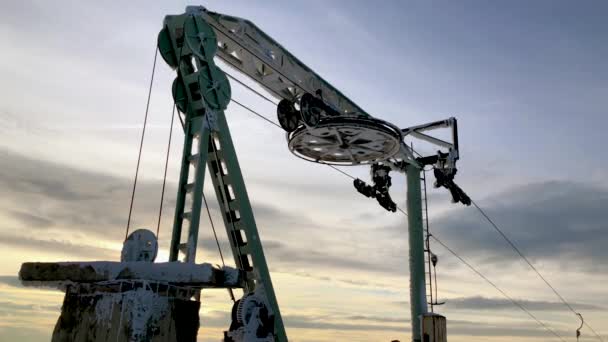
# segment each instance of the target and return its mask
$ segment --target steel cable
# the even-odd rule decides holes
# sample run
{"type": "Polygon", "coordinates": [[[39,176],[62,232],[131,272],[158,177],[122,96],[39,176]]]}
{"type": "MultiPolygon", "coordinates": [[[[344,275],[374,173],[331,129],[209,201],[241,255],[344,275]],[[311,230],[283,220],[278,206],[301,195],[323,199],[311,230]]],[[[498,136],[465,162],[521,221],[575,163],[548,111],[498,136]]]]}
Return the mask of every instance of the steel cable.
{"type": "MultiPolygon", "coordinates": [[[[468,267],[502,294],[506,298],[512,302],[512,304],[519,308],[532,318],[540,325],[562,341],[566,341],[561,336],[535,316],[532,313],[511,297],[488,278],[457,254],[444,243],[439,240],[434,234],[432,238],[439,243],[468,267]]],[[[249,107],[233,99],[230,100],[245,109],[251,113],[273,125],[280,128],[280,126],[265,116],[255,111],[249,107]]],[[[356,179],[357,178],[339,169],[332,165],[326,164],[327,165],[338,172],[352,179],[356,179]]],[[[400,212],[407,216],[407,212],[406,212],[398,206],[397,208],[400,212]]],[[[261,96],[257,91],[250,89],[253,92],[261,96]]]]}
{"type": "Polygon", "coordinates": [[[141,158],[146,128],[149,110],[150,101],[151,97],[151,93],[154,79],[156,65],[158,53],[158,48],[156,48],[154,58],[147,100],[143,126],[136,168],[134,180],[131,197],[128,218],[125,235],[125,242],[129,232],[132,214],[133,205],[135,196],[136,189],[141,158]]]}

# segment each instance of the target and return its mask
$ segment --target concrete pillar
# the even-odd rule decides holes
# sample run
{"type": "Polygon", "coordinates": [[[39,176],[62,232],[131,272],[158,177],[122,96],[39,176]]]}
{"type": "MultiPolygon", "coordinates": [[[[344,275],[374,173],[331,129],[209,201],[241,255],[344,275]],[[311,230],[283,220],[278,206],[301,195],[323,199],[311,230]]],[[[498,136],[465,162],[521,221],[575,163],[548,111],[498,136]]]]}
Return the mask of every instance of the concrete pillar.
{"type": "Polygon", "coordinates": [[[151,289],[144,286],[133,286],[129,284],[116,291],[114,287],[100,285],[88,286],[74,285],[66,291],[60,318],[55,327],[52,338],[52,342],[148,342],[196,342],[199,325],[199,314],[200,302],[191,300],[185,297],[179,298],[172,296],[179,290],[166,288],[159,291],[154,291],[155,285],[151,283],[151,289]]]}

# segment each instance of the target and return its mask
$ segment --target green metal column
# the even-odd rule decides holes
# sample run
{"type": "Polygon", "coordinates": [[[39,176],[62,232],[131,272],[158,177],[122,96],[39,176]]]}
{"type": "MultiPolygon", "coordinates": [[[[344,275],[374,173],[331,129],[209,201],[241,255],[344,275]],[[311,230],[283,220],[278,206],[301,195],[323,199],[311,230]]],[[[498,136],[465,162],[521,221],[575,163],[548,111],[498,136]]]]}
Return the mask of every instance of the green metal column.
{"type": "Polygon", "coordinates": [[[159,49],[164,60],[177,71],[178,75],[173,85],[173,95],[177,108],[186,115],[186,134],[178,192],[170,260],[177,261],[180,250],[186,250],[185,262],[195,262],[205,169],[207,165],[220,207],[236,266],[244,272],[246,279],[245,294],[254,293],[265,298],[274,318],[274,334],[276,342],[287,342],[287,338],[253,213],[230,134],[224,111],[230,101],[230,85],[224,72],[215,65],[214,58],[218,44],[214,31],[200,16],[186,14],[166,17],[163,30],[159,34],[159,49]],[[184,220],[189,220],[188,243],[182,243],[182,228],[184,220]],[[192,203],[188,209],[188,199],[192,203]],[[193,143],[198,138],[198,145],[193,143]]]}
{"type": "Polygon", "coordinates": [[[210,147],[214,150],[209,152],[209,171],[223,215],[222,215],[234,258],[237,267],[247,272],[248,283],[246,291],[251,293],[257,286],[262,285],[268,301],[275,317],[275,331],[276,341],[287,342],[287,338],[278,303],[273,286],[253,212],[229,130],[225,116],[222,112],[217,117],[218,134],[214,134],[210,147]]]}
{"type": "Polygon", "coordinates": [[[182,156],[182,160],[174,220],[174,225],[170,249],[169,261],[177,261],[182,243],[182,229],[184,220],[189,220],[188,233],[187,242],[184,249],[185,257],[184,261],[194,263],[195,259],[198,237],[204,180],[204,176],[208,149],[210,132],[207,126],[202,123],[203,117],[197,117],[191,118],[190,115],[186,115],[185,125],[184,146],[182,156]],[[194,181],[189,183],[190,167],[194,165],[194,181]],[[187,196],[191,195],[191,207],[186,209],[187,196]],[[197,142],[197,147],[198,153],[193,153],[194,142],[197,142]],[[204,160],[200,164],[199,160],[204,160]]]}
{"type": "Polygon", "coordinates": [[[421,169],[412,165],[408,165],[406,169],[407,185],[407,207],[408,219],[409,241],[410,292],[411,319],[412,325],[412,342],[421,342],[421,325],[420,316],[428,312],[426,298],[424,244],[424,236],[422,214],[421,175],[421,169]]]}

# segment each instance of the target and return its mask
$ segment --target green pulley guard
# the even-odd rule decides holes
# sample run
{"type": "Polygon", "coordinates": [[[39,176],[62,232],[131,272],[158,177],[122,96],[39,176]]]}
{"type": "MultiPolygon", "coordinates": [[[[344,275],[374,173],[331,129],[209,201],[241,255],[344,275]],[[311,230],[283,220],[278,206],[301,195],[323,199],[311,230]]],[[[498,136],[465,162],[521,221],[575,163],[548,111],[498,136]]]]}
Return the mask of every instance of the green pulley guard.
{"type": "Polygon", "coordinates": [[[180,112],[186,113],[188,104],[188,99],[185,87],[183,81],[179,75],[174,81],[172,85],[172,93],[174,101],[176,105],[180,112]]]}
{"type": "Polygon", "coordinates": [[[168,27],[164,27],[160,32],[158,36],[157,42],[157,46],[161,56],[168,65],[174,69],[178,67],[178,62],[175,56],[174,50],[172,44],[171,38],[168,31],[168,27]]]}
{"type": "Polygon", "coordinates": [[[202,94],[206,102],[210,108],[225,110],[231,98],[231,87],[226,74],[214,64],[210,63],[204,69],[206,70],[199,70],[199,85],[202,94]]]}
{"type": "Polygon", "coordinates": [[[200,59],[209,63],[213,63],[213,59],[217,51],[218,45],[217,38],[212,28],[200,17],[194,17],[190,16],[185,20],[184,25],[185,45],[191,50],[193,54],[200,58],[200,59]]]}

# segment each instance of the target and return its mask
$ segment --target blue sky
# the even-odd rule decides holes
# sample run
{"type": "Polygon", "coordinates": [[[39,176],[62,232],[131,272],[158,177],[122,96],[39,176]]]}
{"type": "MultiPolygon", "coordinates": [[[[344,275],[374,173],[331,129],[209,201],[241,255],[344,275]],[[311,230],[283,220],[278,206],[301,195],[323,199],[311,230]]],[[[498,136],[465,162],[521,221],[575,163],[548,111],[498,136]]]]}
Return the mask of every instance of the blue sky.
{"type": "MultiPolygon", "coordinates": [[[[202,4],[210,9],[251,20],[372,115],[405,127],[453,116],[459,119],[461,154],[458,182],[496,221],[597,331],[607,335],[606,248],[608,241],[604,212],[608,206],[607,155],[604,146],[608,101],[608,3],[601,1],[570,2],[566,1],[288,1],[210,1],[202,4]]],[[[61,293],[20,288],[14,278],[22,261],[118,259],[156,40],[164,15],[184,12],[185,1],[110,3],[67,1],[20,1],[0,4],[0,179],[0,241],[5,259],[0,268],[0,340],[48,341],[61,304],[61,293]]],[[[404,216],[388,213],[356,192],[347,178],[324,166],[305,162],[288,153],[282,132],[232,105],[227,115],[289,333],[293,341],[387,341],[396,337],[405,341],[409,333],[407,259],[407,228],[404,216]]],[[[439,237],[571,342],[578,319],[559,305],[558,300],[497,236],[474,209],[453,205],[443,189],[431,191],[430,222],[439,237]]],[[[440,311],[447,316],[451,341],[550,341],[555,339],[437,245],[441,297],[449,301],[440,311]]],[[[172,70],[158,64],[134,217],[136,226],[151,227],[156,223],[164,154],[170,119],[172,70]]],[[[216,341],[228,324],[229,301],[224,292],[205,292],[200,341],[216,341]]],[[[161,248],[167,249],[182,137],[176,128],[169,173],[168,202],[160,238],[161,248]]],[[[275,108],[233,83],[233,97],[274,118],[275,108]]],[[[208,227],[203,226],[198,261],[219,262],[208,227]]],[[[405,208],[404,178],[395,174],[392,195],[405,208]]],[[[346,171],[367,180],[368,169],[353,166],[346,171]]],[[[581,341],[596,341],[586,330],[581,341]]]]}

